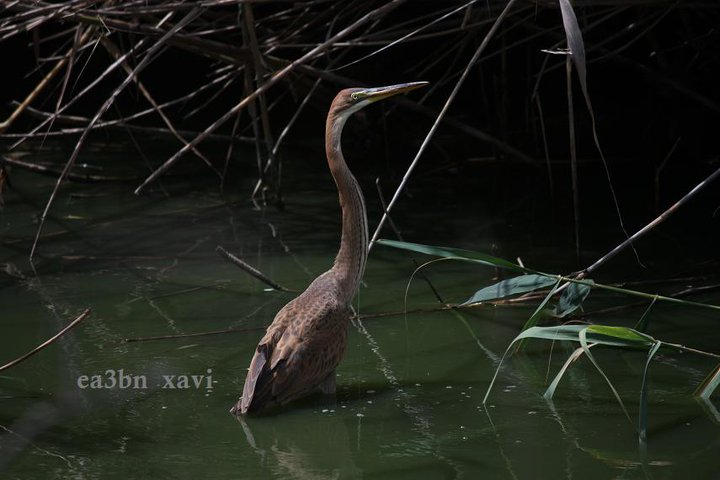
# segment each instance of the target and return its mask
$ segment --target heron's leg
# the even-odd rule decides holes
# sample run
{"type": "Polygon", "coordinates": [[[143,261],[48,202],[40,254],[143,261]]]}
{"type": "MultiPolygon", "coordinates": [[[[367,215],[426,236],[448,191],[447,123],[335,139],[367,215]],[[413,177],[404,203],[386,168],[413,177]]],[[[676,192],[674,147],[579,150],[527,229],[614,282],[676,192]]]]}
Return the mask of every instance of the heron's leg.
{"type": "Polygon", "coordinates": [[[322,382],[320,383],[319,388],[322,393],[328,395],[332,395],[336,393],[336,371],[332,370],[322,382]]]}

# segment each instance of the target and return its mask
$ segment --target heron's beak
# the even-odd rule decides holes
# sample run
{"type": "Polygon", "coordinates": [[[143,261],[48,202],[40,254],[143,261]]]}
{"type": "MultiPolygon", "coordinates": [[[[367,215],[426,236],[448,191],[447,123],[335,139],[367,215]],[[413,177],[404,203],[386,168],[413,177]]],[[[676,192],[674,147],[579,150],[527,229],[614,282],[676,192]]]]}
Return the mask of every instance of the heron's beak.
{"type": "Polygon", "coordinates": [[[358,100],[366,100],[372,102],[378,101],[398,94],[408,92],[415,89],[426,86],[430,82],[422,81],[414,82],[366,89],[355,92],[352,95],[353,99],[358,100]]]}

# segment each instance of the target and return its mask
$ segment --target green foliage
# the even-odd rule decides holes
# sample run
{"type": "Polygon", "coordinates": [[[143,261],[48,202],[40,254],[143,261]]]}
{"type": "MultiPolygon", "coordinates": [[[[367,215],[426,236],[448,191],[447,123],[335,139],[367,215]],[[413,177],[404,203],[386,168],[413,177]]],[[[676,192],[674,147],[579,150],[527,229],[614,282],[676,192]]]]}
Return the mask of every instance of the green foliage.
{"type": "Polygon", "coordinates": [[[644,369],[641,387],[640,406],[638,418],[638,422],[639,440],[642,445],[647,441],[647,401],[648,395],[647,390],[648,380],[648,372],[651,360],[662,345],[662,342],[656,341],[655,343],[648,352],[644,369]]]}
{"type": "Polygon", "coordinates": [[[554,317],[563,318],[576,312],[580,307],[591,291],[593,282],[590,279],[589,283],[569,283],[563,292],[553,312],[554,317]]]}
{"type": "Polygon", "coordinates": [[[483,253],[467,250],[454,248],[431,246],[407,242],[379,239],[377,244],[391,247],[444,258],[454,259],[487,265],[520,272],[532,271],[521,266],[509,261],[483,253]]]}
{"type": "Polygon", "coordinates": [[[523,326],[522,329],[524,331],[535,326],[541,319],[548,315],[548,310],[546,307],[550,301],[552,297],[556,294],[560,286],[560,280],[558,279],[555,283],[553,287],[523,326]]]}
{"type": "MultiPolygon", "coordinates": [[[[541,327],[533,326],[524,330],[514,338],[506,350],[485,395],[483,403],[486,402],[502,365],[502,362],[509,352],[514,344],[525,339],[541,339],[553,341],[573,341],[581,343],[582,350],[593,362],[604,377],[604,374],[590,353],[590,344],[633,349],[646,349],[658,342],[648,335],[636,331],[631,328],[600,325],[562,325],[558,326],[541,327]]],[[[557,377],[550,393],[546,392],[546,398],[550,398],[560,380],[557,377]]],[[[579,357],[579,353],[574,353],[575,358],[579,357]]],[[[563,367],[563,372],[567,369],[567,365],[563,367]]]]}
{"type": "Polygon", "coordinates": [[[478,290],[472,297],[461,305],[470,305],[488,301],[501,299],[516,295],[527,293],[535,290],[547,287],[553,284],[557,283],[556,279],[544,275],[532,274],[527,274],[500,281],[493,285],[478,290]]]}
{"type": "MultiPolygon", "coordinates": [[[[719,310],[719,306],[688,301],[596,283],[592,280],[573,278],[540,272],[494,256],[468,250],[417,244],[398,241],[379,240],[378,244],[448,259],[464,261],[519,272],[518,276],[495,283],[477,290],[468,300],[459,306],[469,306],[549,288],[548,292],[525,323],[521,331],[508,346],[498,364],[482,403],[486,402],[498,375],[504,359],[525,340],[532,339],[578,342],[580,346],[569,357],[553,379],[544,394],[545,399],[551,400],[562,378],[572,364],[585,355],[607,383],[626,416],[630,419],[621,397],[590,350],[594,347],[608,347],[647,352],[640,391],[640,406],[637,427],[640,444],[645,445],[647,434],[648,373],[651,361],[660,348],[665,347],[720,358],[720,355],[693,349],[677,344],[661,341],[639,330],[645,330],[649,322],[649,313],[658,300],[691,306],[719,310]],[[539,321],[547,317],[566,318],[578,311],[594,288],[649,299],[651,303],[637,323],[636,329],[612,325],[577,325],[538,326],[539,321]],[[549,307],[551,300],[561,292],[555,307],[549,307]]],[[[696,396],[706,402],[720,383],[720,363],[705,379],[695,392],[696,396]]]]}

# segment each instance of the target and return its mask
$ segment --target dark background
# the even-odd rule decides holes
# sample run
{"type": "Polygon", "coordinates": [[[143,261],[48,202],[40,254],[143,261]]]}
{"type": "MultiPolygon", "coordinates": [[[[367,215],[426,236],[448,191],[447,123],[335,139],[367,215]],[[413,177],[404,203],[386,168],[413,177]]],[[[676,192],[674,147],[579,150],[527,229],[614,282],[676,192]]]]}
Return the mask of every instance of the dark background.
{"type": "MultiPolygon", "coordinates": [[[[573,72],[574,125],[577,143],[580,244],[614,246],[624,238],[610,191],[611,182],[629,234],[642,227],[719,167],[720,105],[718,7],[714,2],[652,2],[584,2],[574,5],[586,47],[588,91],[594,108],[598,139],[607,160],[610,182],[593,139],[591,118],[573,72]]],[[[522,153],[522,157],[474,137],[447,122],[441,123],[406,192],[413,197],[409,211],[438,205],[438,191],[447,208],[468,208],[471,220],[476,205],[493,212],[507,212],[508,226],[522,224],[536,232],[555,231],[550,239],[575,252],[565,57],[541,51],[566,47],[560,8],[552,2],[520,2],[506,19],[465,82],[447,114],[450,120],[482,131],[522,153]],[[533,95],[536,85],[542,107],[542,118],[533,95]],[[548,157],[544,150],[541,120],[544,124],[548,157]]],[[[321,159],[325,113],[336,91],[349,85],[381,85],[418,80],[430,80],[432,90],[413,92],[404,99],[364,110],[346,127],[343,147],[367,193],[378,176],[388,196],[394,189],[466,65],[505,3],[476,4],[427,28],[411,38],[338,71],[334,67],[362,58],[461,5],[450,1],[411,1],[354,33],[335,47],[310,62],[311,68],[343,77],[345,82],[324,79],[280,148],[283,175],[273,185],[286,195],[266,198],[269,206],[281,206],[292,200],[289,184],[298,168],[325,168],[322,162],[304,164],[299,158],[321,159]],[[430,112],[413,110],[413,102],[421,102],[430,112]]],[[[286,2],[253,3],[254,30],[265,65],[260,73],[245,55],[230,63],[174,45],[162,50],[139,76],[159,103],[193,92],[217,76],[218,68],[251,68],[253,86],[331,35],[387,2],[308,2],[303,9],[286,2]],[[305,22],[310,26],[294,36],[289,34],[305,22]]],[[[48,19],[32,30],[9,35],[0,44],[5,66],[0,94],[2,118],[9,116],[12,100],[22,99],[51,67],[51,57],[67,50],[77,17],[48,19]]],[[[661,245],[677,242],[678,232],[688,234],[712,249],[720,220],[718,185],[711,185],[670,220],[668,230],[657,238],[661,245]]],[[[248,90],[240,73],[225,90],[211,89],[201,99],[209,105],[193,117],[184,117],[201,102],[192,100],[165,110],[179,128],[199,132],[242,99],[248,90]]],[[[172,137],[136,132],[134,141],[121,129],[92,133],[87,144],[114,142],[127,146],[128,160],[121,165],[102,165],[109,171],[120,168],[146,174],[147,168],[134,152],[139,148],[154,155],[158,164],[180,148],[172,137]]],[[[233,49],[249,51],[242,27],[242,6],[210,7],[185,30],[233,49]],[[214,34],[202,34],[211,27],[223,27],[214,34]]],[[[268,92],[270,131],[276,140],[317,78],[300,68],[268,92]]],[[[113,60],[102,47],[91,42],[75,62],[65,97],[70,97],[104,71],[113,60]]],[[[239,143],[229,163],[226,184],[232,185],[235,178],[257,175],[255,147],[265,159],[268,149],[251,141],[239,143]]],[[[126,75],[119,69],[66,113],[90,118],[126,75]]],[[[149,106],[133,85],[124,90],[103,118],[118,118],[149,106]]],[[[217,189],[211,173],[198,161],[181,161],[170,173],[196,177],[198,188],[217,189]]],[[[129,27],[104,31],[124,52],[145,36],[129,27]]],[[[223,165],[229,140],[205,141],[200,147],[219,169],[223,165]]],[[[242,138],[254,136],[249,113],[242,113],[236,131],[231,120],[217,132],[242,138]]],[[[62,82],[56,79],[31,106],[53,112],[62,82]]],[[[127,16],[117,9],[107,16],[136,25],[162,16],[128,8],[127,16]]],[[[25,113],[6,133],[23,133],[38,123],[38,118],[25,113]]],[[[79,133],[56,139],[70,155],[79,133]]],[[[163,126],[155,114],[134,122],[138,126],[163,126]]],[[[48,144],[35,140],[18,148],[32,151],[48,144]]],[[[7,26],[22,9],[1,12],[7,26]]],[[[93,163],[93,156],[81,149],[80,160],[93,163]]],[[[52,129],[68,126],[58,119],[52,129]]],[[[13,140],[4,139],[6,154],[13,140]]]]}

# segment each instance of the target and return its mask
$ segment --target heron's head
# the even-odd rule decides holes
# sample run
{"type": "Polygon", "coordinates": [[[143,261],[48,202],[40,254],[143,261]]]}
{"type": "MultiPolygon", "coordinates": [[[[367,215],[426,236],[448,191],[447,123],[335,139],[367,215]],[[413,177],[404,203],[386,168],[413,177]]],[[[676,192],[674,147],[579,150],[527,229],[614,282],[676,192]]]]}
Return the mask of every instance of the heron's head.
{"type": "Polygon", "coordinates": [[[336,97],[331,108],[334,114],[346,118],[368,105],[377,101],[381,100],[425,86],[429,82],[422,81],[418,82],[414,82],[374,88],[351,88],[342,90],[336,97]]]}

